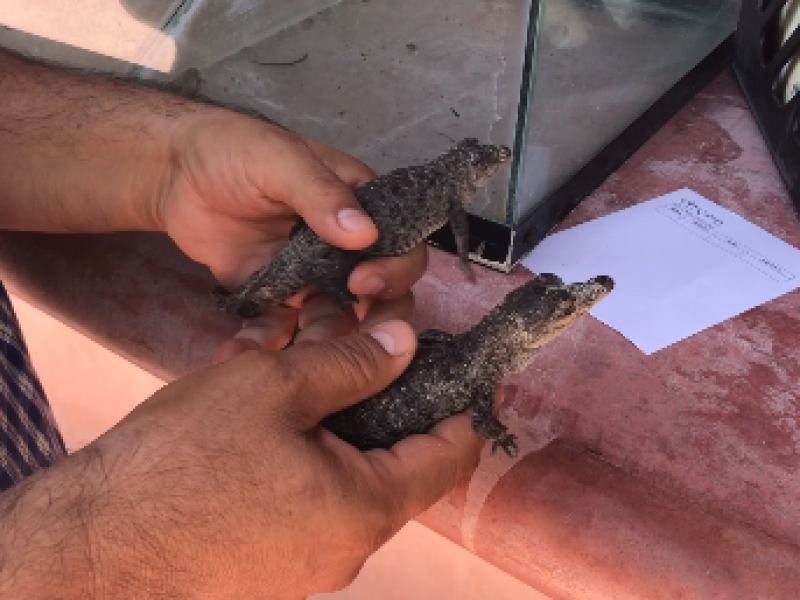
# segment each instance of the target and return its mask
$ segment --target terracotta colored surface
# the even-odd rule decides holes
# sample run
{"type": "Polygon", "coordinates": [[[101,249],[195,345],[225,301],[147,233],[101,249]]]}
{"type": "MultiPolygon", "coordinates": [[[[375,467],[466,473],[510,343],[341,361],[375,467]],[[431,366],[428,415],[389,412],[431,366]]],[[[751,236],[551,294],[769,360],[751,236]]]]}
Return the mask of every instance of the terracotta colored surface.
{"type": "Polygon", "coordinates": [[[216,311],[209,296],[214,283],[207,269],[188,260],[165,235],[151,233],[132,233],[90,236],[77,235],[69,236],[2,232],[0,239],[0,277],[9,289],[35,306],[56,315],[59,319],[156,375],[168,380],[210,362],[217,343],[232,336],[240,328],[240,323],[216,311]]]}
{"type": "MultiPolygon", "coordinates": [[[[484,505],[474,538],[478,553],[556,599],[604,600],[747,599],[796,599],[800,588],[797,546],[781,543],[733,518],[708,514],[701,507],[649,486],[578,447],[559,440],[542,451],[528,456],[499,479],[484,505]]],[[[421,520],[444,535],[458,537],[460,532],[447,527],[453,524],[453,513],[462,512],[468,492],[463,488],[444,501],[446,512],[439,506],[421,520]]]]}
{"type": "MultiPolygon", "coordinates": [[[[507,382],[503,416],[521,437],[523,455],[515,462],[487,455],[470,481],[423,516],[422,522],[555,598],[796,598],[800,589],[800,477],[800,432],[797,427],[800,372],[800,294],[796,291],[647,358],[612,330],[588,317],[543,351],[529,370],[507,382]]],[[[15,292],[159,375],[171,378],[207,362],[214,345],[235,330],[235,323],[212,311],[207,295],[211,283],[206,271],[189,263],[163,238],[138,233],[98,238],[15,235],[0,236],[0,274],[15,292]]],[[[799,247],[800,226],[731,74],[725,72],[571,216],[566,227],[682,187],[690,187],[799,247]]],[[[471,325],[510,289],[530,276],[521,270],[510,276],[481,271],[479,287],[464,283],[452,258],[434,251],[429,272],[417,287],[417,326],[459,330],[471,325]]]]}
{"type": "Polygon", "coordinates": [[[367,562],[352,585],[338,593],[314,595],[307,600],[427,600],[455,599],[460,600],[552,600],[544,595],[443,538],[430,530],[412,521],[375,554],[367,562]]]}

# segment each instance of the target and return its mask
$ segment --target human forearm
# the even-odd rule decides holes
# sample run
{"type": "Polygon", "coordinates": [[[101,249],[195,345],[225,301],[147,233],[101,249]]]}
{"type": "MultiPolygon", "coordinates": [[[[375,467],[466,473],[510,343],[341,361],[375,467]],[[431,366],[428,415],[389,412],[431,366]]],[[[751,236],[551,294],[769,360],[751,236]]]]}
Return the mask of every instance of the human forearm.
{"type": "MultiPolygon", "coordinates": [[[[165,231],[189,257],[208,266],[223,286],[237,287],[266,263],[285,242],[299,216],[325,241],[345,249],[361,249],[373,243],[379,234],[350,189],[375,177],[365,165],[342,152],[297,135],[236,108],[215,106],[206,98],[186,98],[158,89],[39,66],[0,50],[0,229],[58,232],[105,232],[142,229],[165,231]]],[[[349,287],[355,295],[392,299],[404,295],[426,267],[423,246],[406,256],[367,261],[354,272],[349,287]]]]}
{"type": "Polygon", "coordinates": [[[93,232],[159,228],[156,204],[170,184],[172,175],[171,139],[176,128],[199,111],[216,110],[161,91],[49,68],[34,64],[0,50],[0,228],[60,232],[93,232]]]}
{"type": "Polygon", "coordinates": [[[466,414],[438,424],[428,435],[413,436],[388,449],[361,453],[317,425],[321,419],[387,387],[410,363],[417,338],[408,324],[384,321],[363,334],[327,339],[328,332],[343,332],[342,325],[356,323],[339,309],[316,306],[300,330],[294,347],[282,352],[246,351],[225,363],[193,373],[163,388],[97,441],[0,498],[0,598],[81,600],[161,598],[205,599],[258,598],[294,600],[348,586],[368,556],[413,516],[430,506],[474,468],[482,445],[466,414]]]}
{"type": "MultiPolygon", "coordinates": [[[[17,600],[85,600],[175,597],[186,598],[207,597],[196,592],[199,585],[211,590],[200,573],[172,560],[178,539],[163,537],[164,520],[173,525],[181,519],[164,508],[164,494],[152,493],[151,478],[130,487],[117,481],[100,449],[90,446],[45,471],[31,477],[0,496],[0,598],[13,598],[17,600]]],[[[214,581],[218,586],[224,588],[224,582],[214,581]]]]}
{"type": "Polygon", "coordinates": [[[79,454],[67,459],[55,467],[30,478],[0,496],[0,597],[28,600],[58,597],[67,600],[82,598],[93,598],[94,574],[89,536],[90,528],[88,521],[92,494],[91,489],[98,480],[86,476],[91,467],[87,457],[79,454]]]}

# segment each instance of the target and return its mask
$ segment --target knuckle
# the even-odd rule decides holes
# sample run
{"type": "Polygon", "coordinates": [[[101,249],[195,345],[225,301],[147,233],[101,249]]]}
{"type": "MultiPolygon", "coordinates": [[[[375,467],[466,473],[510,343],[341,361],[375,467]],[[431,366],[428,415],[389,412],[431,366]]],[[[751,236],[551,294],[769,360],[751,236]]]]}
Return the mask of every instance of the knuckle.
{"type": "Polygon", "coordinates": [[[461,466],[455,458],[452,458],[441,466],[441,481],[440,494],[443,495],[453,490],[460,484],[463,477],[461,466]]]}
{"type": "Polygon", "coordinates": [[[408,504],[408,490],[400,488],[402,492],[398,493],[397,474],[390,473],[385,464],[379,461],[371,463],[374,470],[364,484],[370,489],[370,493],[366,495],[368,505],[362,512],[365,517],[362,522],[368,527],[367,537],[369,547],[373,552],[395,534],[407,522],[408,504]]]}
{"type": "Polygon", "coordinates": [[[324,554],[317,557],[317,564],[312,564],[310,570],[315,582],[315,592],[335,592],[345,588],[353,582],[371,553],[366,551],[352,531],[346,531],[339,527],[336,531],[327,531],[324,554]]]}
{"type": "Polygon", "coordinates": [[[386,308],[388,315],[394,315],[394,318],[406,321],[412,319],[415,303],[415,298],[413,292],[408,291],[393,298],[391,298],[386,300],[386,308]]]}
{"type": "MultiPolygon", "coordinates": [[[[363,508],[357,512],[351,506],[340,506],[338,513],[332,521],[338,524],[334,531],[330,529],[327,536],[324,571],[329,575],[323,585],[327,591],[338,591],[348,586],[354,581],[367,559],[387,541],[394,532],[382,527],[375,527],[376,521],[370,511],[362,512],[363,508]]],[[[315,569],[318,573],[324,569],[315,569]]]]}
{"type": "Polygon", "coordinates": [[[371,554],[390,539],[406,522],[407,503],[402,494],[396,494],[384,493],[376,503],[371,520],[371,534],[368,540],[368,547],[371,554]]]}
{"type": "Polygon", "coordinates": [[[310,184],[315,187],[315,192],[318,201],[326,203],[337,203],[352,195],[348,187],[331,171],[319,164],[320,168],[316,168],[310,178],[310,184]]]}
{"type": "MultiPolygon", "coordinates": [[[[255,382],[259,387],[262,394],[268,394],[286,399],[301,397],[301,391],[305,382],[305,372],[299,365],[295,365],[288,355],[271,352],[261,352],[259,358],[259,372],[255,382]]],[[[292,402],[287,404],[295,410],[300,410],[302,403],[292,402]]]]}
{"type": "Polygon", "coordinates": [[[358,475],[351,471],[345,475],[344,481],[339,480],[337,492],[331,497],[337,499],[328,505],[332,512],[330,522],[335,525],[330,529],[326,538],[325,562],[329,577],[325,584],[332,592],[341,589],[351,584],[369,557],[389,540],[403,525],[400,503],[389,491],[380,478],[358,475]]]}
{"type": "Polygon", "coordinates": [[[346,378],[346,384],[355,389],[362,389],[370,386],[371,382],[381,373],[382,361],[378,351],[373,343],[369,342],[366,336],[353,336],[349,338],[334,339],[328,342],[332,350],[331,354],[336,362],[336,366],[341,375],[346,378]]]}
{"type": "Polygon", "coordinates": [[[381,503],[381,521],[376,525],[374,541],[381,545],[399,530],[405,522],[405,517],[408,503],[405,497],[401,494],[384,494],[381,503]]]}
{"type": "Polygon", "coordinates": [[[313,573],[315,579],[320,579],[320,573],[328,573],[326,577],[317,583],[315,587],[319,587],[314,591],[324,593],[332,593],[339,592],[350,586],[355,580],[363,566],[363,562],[358,565],[346,565],[332,570],[329,564],[324,565],[324,569],[316,569],[313,573]]]}
{"type": "Polygon", "coordinates": [[[309,147],[302,139],[295,135],[291,134],[284,134],[284,143],[286,144],[289,151],[294,154],[300,155],[309,160],[311,160],[315,158],[309,147]]]}
{"type": "Polygon", "coordinates": [[[308,147],[302,139],[297,135],[289,131],[270,127],[268,128],[263,128],[261,133],[271,139],[277,141],[284,146],[285,151],[308,153],[308,147]]]}
{"type": "Polygon", "coordinates": [[[371,501],[362,503],[356,519],[351,521],[350,528],[351,534],[349,542],[354,555],[357,560],[364,561],[388,541],[399,529],[399,514],[392,510],[393,501],[387,498],[372,496],[371,501]]]}
{"type": "Polygon", "coordinates": [[[274,382],[280,382],[284,385],[291,386],[296,383],[296,372],[283,358],[276,353],[272,352],[263,351],[258,354],[259,375],[259,379],[263,381],[274,382]]]}

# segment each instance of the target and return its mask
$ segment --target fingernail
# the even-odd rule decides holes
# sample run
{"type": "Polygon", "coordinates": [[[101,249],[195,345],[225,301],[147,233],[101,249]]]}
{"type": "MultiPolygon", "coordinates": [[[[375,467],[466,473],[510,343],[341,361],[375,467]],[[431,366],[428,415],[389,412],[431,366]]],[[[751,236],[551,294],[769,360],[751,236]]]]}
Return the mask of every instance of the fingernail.
{"type": "Polygon", "coordinates": [[[240,330],[234,337],[235,340],[246,340],[254,342],[260,346],[265,344],[271,334],[274,333],[274,327],[272,328],[255,325],[247,325],[240,330]]]}
{"type": "Polygon", "coordinates": [[[371,220],[364,212],[350,208],[344,208],[338,214],[337,219],[341,228],[347,231],[352,232],[375,228],[371,220]]]}
{"type": "Polygon", "coordinates": [[[393,356],[400,356],[405,354],[410,350],[413,340],[408,339],[411,335],[406,324],[399,322],[392,322],[384,323],[370,331],[370,335],[383,347],[386,352],[393,356]]]}
{"type": "Polygon", "coordinates": [[[358,291],[363,295],[376,295],[383,291],[386,286],[386,282],[378,276],[372,275],[367,278],[362,284],[358,286],[358,291]]]}
{"type": "Polygon", "coordinates": [[[395,355],[396,343],[393,337],[389,333],[381,331],[375,331],[370,334],[384,349],[388,353],[391,355],[395,355]]]}
{"type": "Polygon", "coordinates": [[[212,364],[217,365],[228,361],[245,352],[260,349],[261,345],[252,340],[247,340],[238,338],[234,338],[224,343],[218,347],[212,359],[212,364]]]}

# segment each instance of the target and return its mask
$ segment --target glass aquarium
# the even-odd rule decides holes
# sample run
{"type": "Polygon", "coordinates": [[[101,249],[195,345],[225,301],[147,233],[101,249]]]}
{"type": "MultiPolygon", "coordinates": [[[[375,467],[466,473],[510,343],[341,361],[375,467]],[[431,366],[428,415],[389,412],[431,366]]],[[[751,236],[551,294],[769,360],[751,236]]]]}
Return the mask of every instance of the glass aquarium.
{"type": "MultiPolygon", "coordinates": [[[[470,206],[473,259],[508,270],[524,251],[536,243],[640,143],[668,116],[662,106],[632,138],[629,131],[670,91],[668,101],[677,106],[689,97],[673,91],[727,40],[736,27],[741,0],[411,0],[189,0],[158,3],[148,0],[119,0],[126,12],[159,33],[142,39],[128,73],[146,79],[194,81],[200,93],[216,101],[251,109],[297,132],[349,152],[380,172],[428,160],[467,136],[513,148],[513,159],[470,206]]],[[[720,69],[726,57],[718,57],[716,70],[705,68],[703,84],[720,69]]]]}

